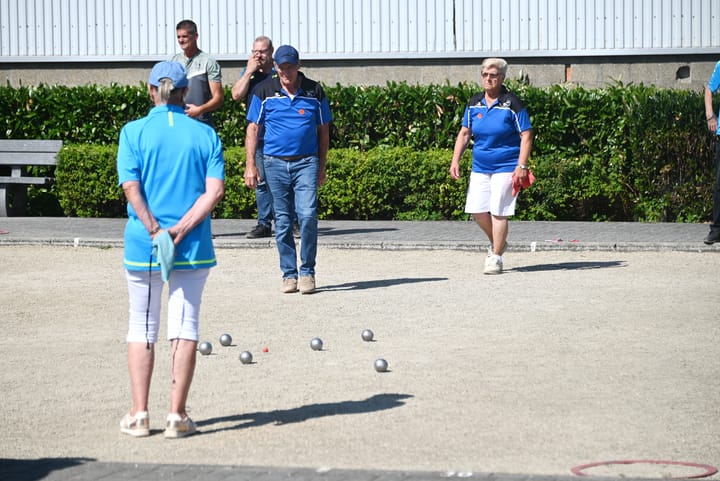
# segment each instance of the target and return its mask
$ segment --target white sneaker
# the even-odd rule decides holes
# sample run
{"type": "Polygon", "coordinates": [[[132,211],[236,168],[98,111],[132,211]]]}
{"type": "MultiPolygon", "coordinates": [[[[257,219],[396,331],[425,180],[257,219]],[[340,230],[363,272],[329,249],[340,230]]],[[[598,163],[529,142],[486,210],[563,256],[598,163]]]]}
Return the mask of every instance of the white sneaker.
{"type": "Polygon", "coordinates": [[[178,414],[169,414],[167,418],[166,427],[164,434],[164,438],[180,438],[188,436],[196,432],[196,424],[187,415],[184,419],[178,414]]]}
{"type": "Polygon", "coordinates": [[[120,423],[120,429],[122,433],[130,435],[134,437],[142,437],[149,436],[150,432],[149,425],[149,417],[147,411],[141,411],[132,416],[128,413],[122,419],[120,423]]]}
{"type": "Polygon", "coordinates": [[[501,274],[503,269],[503,264],[501,256],[491,254],[486,257],[485,263],[484,274],[494,275],[497,274],[501,274]]]}

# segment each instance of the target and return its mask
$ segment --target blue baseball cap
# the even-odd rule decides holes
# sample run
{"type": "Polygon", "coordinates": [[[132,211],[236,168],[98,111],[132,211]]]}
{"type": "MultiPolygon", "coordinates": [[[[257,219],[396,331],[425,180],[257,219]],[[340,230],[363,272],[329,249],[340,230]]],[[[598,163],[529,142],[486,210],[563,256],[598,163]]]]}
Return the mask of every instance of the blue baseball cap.
{"type": "Polygon", "coordinates": [[[154,65],[149,76],[149,82],[151,86],[159,87],[161,79],[166,78],[172,80],[174,88],[183,88],[188,86],[188,81],[186,71],[183,65],[177,62],[167,61],[163,61],[154,65]]]}
{"type": "Polygon", "coordinates": [[[293,47],[289,45],[283,45],[278,48],[275,53],[274,60],[279,65],[286,63],[297,65],[299,62],[299,55],[297,50],[293,47]]]}

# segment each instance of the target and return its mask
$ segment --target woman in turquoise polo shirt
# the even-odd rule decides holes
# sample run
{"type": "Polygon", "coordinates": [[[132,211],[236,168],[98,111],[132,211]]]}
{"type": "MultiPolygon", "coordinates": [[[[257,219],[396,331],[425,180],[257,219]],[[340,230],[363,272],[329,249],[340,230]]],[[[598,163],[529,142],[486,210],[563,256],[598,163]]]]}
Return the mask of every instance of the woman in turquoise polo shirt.
{"type": "Polygon", "coordinates": [[[128,218],[124,238],[124,262],[129,293],[128,362],[131,384],[132,407],[120,424],[121,432],[137,437],[149,435],[148,397],[154,362],[155,344],[158,338],[163,280],[168,280],[168,338],[171,342],[172,363],[172,380],[169,413],[166,420],[165,437],[172,438],[184,437],[195,432],[196,426],[186,413],[186,403],[195,367],[198,336],[199,306],[209,270],[216,262],[211,233],[210,214],[224,194],[224,161],[221,141],[213,128],[187,116],[183,108],[188,81],[184,67],[176,62],[159,62],[151,71],[148,88],[154,106],[146,117],[128,123],[121,131],[117,159],[119,182],[128,201],[128,218]],[[164,252],[171,252],[169,256],[160,255],[164,252]]]}

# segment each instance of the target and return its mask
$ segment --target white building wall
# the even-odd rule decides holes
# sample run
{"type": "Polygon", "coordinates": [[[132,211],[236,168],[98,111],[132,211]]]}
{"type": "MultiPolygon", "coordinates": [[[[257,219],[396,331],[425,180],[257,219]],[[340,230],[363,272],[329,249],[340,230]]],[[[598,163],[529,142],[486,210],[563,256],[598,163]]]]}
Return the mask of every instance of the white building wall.
{"type": "Polygon", "coordinates": [[[238,60],[247,58],[254,38],[262,34],[270,36],[276,45],[289,43],[297,47],[304,59],[330,60],[337,59],[410,59],[473,58],[494,55],[506,57],[537,57],[688,54],[720,54],[720,0],[289,0],[1,0],[0,5],[0,62],[113,62],[152,61],[166,58],[177,51],[174,25],[186,17],[198,23],[201,47],[220,60],[238,60]]]}

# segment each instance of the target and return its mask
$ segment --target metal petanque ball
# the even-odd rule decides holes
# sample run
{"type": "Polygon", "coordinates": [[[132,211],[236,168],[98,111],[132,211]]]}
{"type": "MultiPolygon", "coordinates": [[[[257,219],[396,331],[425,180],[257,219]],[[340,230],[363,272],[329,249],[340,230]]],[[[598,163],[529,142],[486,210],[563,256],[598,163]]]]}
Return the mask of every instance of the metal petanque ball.
{"type": "Polygon", "coordinates": [[[373,331],[366,329],[367,330],[363,330],[361,335],[363,340],[367,342],[373,341],[374,335],[373,331]]]}
{"type": "Polygon", "coordinates": [[[230,346],[232,343],[232,339],[231,335],[227,334],[222,334],[219,339],[220,344],[223,346],[230,346]]]}
{"type": "Polygon", "coordinates": [[[212,346],[210,342],[203,342],[199,344],[198,348],[199,352],[203,355],[209,355],[212,351],[212,346]]]}
{"type": "Polygon", "coordinates": [[[318,351],[322,350],[323,346],[323,341],[319,338],[313,338],[310,343],[311,348],[316,351],[318,351]]]}
{"type": "Polygon", "coordinates": [[[379,372],[386,372],[388,369],[388,362],[384,359],[380,358],[375,361],[374,366],[376,371],[379,372]]]}
{"type": "Polygon", "coordinates": [[[239,358],[243,365],[244,364],[248,364],[252,363],[253,358],[252,354],[248,351],[244,351],[240,353],[239,358]]]}

